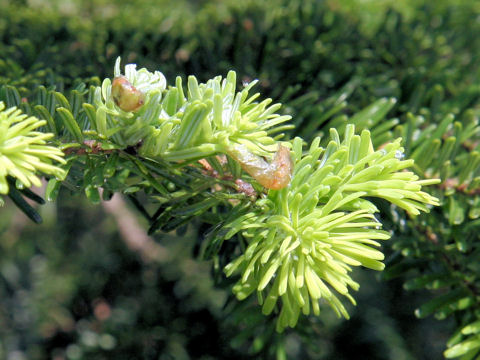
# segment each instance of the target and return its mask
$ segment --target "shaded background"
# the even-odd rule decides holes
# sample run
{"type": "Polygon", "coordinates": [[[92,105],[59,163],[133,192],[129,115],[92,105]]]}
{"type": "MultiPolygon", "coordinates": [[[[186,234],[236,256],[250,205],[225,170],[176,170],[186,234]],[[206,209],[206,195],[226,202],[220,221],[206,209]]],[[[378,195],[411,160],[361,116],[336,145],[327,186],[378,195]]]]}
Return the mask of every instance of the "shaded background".
{"type": "MultiPolygon", "coordinates": [[[[92,84],[112,75],[115,58],[122,55],[123,63],[136,62],[139,66],[162,71],[171,83],[176,75],[195,74],[201,81],[234,69],[242,80],[260,79],[258,91],[285,104],[283,112],[294,114],[295,132],[307,139],[319,134],[317,123],[325,111],[321,101],[340,91],[349,92],[349,103],[341,110],[349,115],[380,97],[396,97],[398,101],[391,116],[399,116],[407,111],[420,112],[432,104],[431,90],[440,83],[444,92],[443,111],[458,113],[477,101],[480,45],[480,4],[474,1],[244,1],[157,1],[55,0],[0,1],[0,84],[17,85],[25,96],[39,84],[65,90],[82,81],[92,84]]],[[[319,319],[306,319],[297,332],[289,331],[282,335],[261,336],[266,321],[250,303],[232,305],[221,281],[212,277],[212,264],[195,260],[196,246],[207,229],[194,223],[178,232],[145,236],[146,223],[119,197],[112,205],[92,206],[80,195],[63,190],[57,202],[39,208],[45,223],[35,226],[9,203],[0,210],[0,358],[11,360],[36,359],[242,359],[275,357],[261,343],[284,343],[290,359],[440,359],[453,325],[448,321],[414,318],[414,309],[431,296],[428,292],[404,292],[401,280],[381,281],[381,274],[357,269],[353,277],[361,284],[357,307],[349,309],[353,319],[344,322],[326,310],[319,319]]],[[[385,253],[394,254],[387,243],[385,253]]]]}

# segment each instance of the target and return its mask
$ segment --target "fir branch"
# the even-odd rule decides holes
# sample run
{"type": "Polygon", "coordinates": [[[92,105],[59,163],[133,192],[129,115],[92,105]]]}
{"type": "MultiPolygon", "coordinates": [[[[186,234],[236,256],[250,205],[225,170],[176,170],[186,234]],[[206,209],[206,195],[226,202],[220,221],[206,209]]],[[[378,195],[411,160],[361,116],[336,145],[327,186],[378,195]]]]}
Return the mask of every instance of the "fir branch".
{"type": "Polygon", "coordinates": [[[35,130],[46,124],[46,121],[30,116],[25,115],[18,109],[14,107],[6,109],[4,104],[0,101],[0,194],[7,194],[9,191],[9,186],[7,180],[7,176],[11,176],[17,180],[17,187],[22,187],[41,186],[41,182],[38,173],[51,174],[60,179],[64,178],[66,174],[63,169],[53,164],[54,161],[65,165],[64,155],[62,151],[55,147],[47,145],[47,140],[51,139],[54,135],[50,133],[43,133],[35,130]]]}
{"type": "MultiPolygon", "coordinates": [[[[199,84],[194,76],[189,76],[187,90],[184,94],[181,78],[177,77],[175,86],[166,87],[163,75],[159,72],[151,73],[144,69],[136,70],[134,64],[125,66],[125,78],[136,90],[144,92],[145,97],[143,105],[134,111],[123,111],[112,96],[112,85],[109,79],[104,80],[101,87],[95,91],[94,102],[96,109],[88,113],[91,125],[100,138],[108,139],[119,146],[126,147],[142,143],[139,149],[140,155],[151,158],[160,158],[171,161],[199,159],[220,153],[226,154],[237,146],[244,146],[252,153],[258,156],[272,157],[272,153],[277,150],[278,144],[270,135],[272,130],[280,124],[290,119],[290,116],[281,116],[274,113],[280,108],[279,104],[269,106],[272,100],[267,99],[259,103],[253,102],[260,94],[249,96],[249,91],[256,82],[251,82],[241,92],[236,92],[236,74],[232,70],[225,79],[217,77],[204,84],[199,84]]],[[[133,92],[123,92],[123,102],[127,102],[127,96],[138,96],[133,92]]],[[[115,65],[115,76],[120,76],[120,58],[115,65]]]]}
{"type": "Polygon", "coordinates": [[[412,165],[412,161],[402,160],[402,149],[398,140],[377,151],[373,149],[368,131],[363,131],[361,136],[353,135],[353,126],[349,125],[344,139],[341,143],[336,132],[332,130],[330,142],[326,149],[319,147],[320,138],[314,141],[306,155],[302,156],[301,139],[296,138],[293,144],[295,166],[292,181],[289,187],[279,191],[270,191],[266,199],[258,200],[258,212],[235,220],[226,226],[230,228],[227,239],[240,231],[248,241],[248,246],[244,253],[225,268],[227,276],[240,272],[241,278],[233,289],[240,301],[256,290],[265,315],[271,313],[279,300],[281,304],[276,330],[281,331],[287,326],[294,327],[301,312],[306,315],[313,311],[317,316],[320,312],[319,301],[323,300],[331,306],[339,316],[349,317],[347,311],[333,290],[355,302],[348,289],[358,290],[359,286],[349,275],[353,266],[362,266],[377,270],[383,270],[383,254],[373,247],[381,246],[378,240],[390,239],[390,234],[379,229],[381,225],[372,214],[379,210],[364,197],[381,197],[415,215],[422,211],[429,211],[428,206],[438,205],[438,200],[422,191],[422,186],[438,183],[438,180],[419,181],[417,175],[402,170],[412,165]]]}
{"type": "MultiPolygon", "coordinates": [[[[369,130],[355,136],[353,124],[341,128],[344,140],[334,128],[324,149],[319,138],[314,139],[307,154],[302,154],[302,138],[280,144],[273,136],[291,116],[278,116],[279,104],[270,105],[271,99],[255,102],[259,95],[248,96],[255,81],[236,92],[236,73],[230,72],[224,80],[219,76],[200,85],[194,76],[189,77],[186,93],[179,77],[174,86],[168,86],[162,74],[127,65],[122,76],[118,58],[115,68],[115,80],[105,79],[101,86],[90,90],[92,101],[75,107],[61,93],[55,93],[56,104],[53,113],[38,107],[46,118],[55,116],[64,127],[57,128],[51,121],[51,128],[75,143],[64,144],[68,156],[70,172],[66,182],[72,182],[71,187],[83,189],[91,201],[100,202],[99,188],[104,188],[103,197],[119,192],[134,194],[143,189],[158,206],[158,210],[149,218],[150,226],[149,233],[159,230],[169,231],[201,215],[207,223],[221,222],[224,226],[207,245],[218,253],[221,243],[239,233],[247,243],[247,247],[238,258],[225,267],[226,275],[241,273],[241,278],[232,289],[240,300],[257,291],[264,315],[273,312],[279,302],[278,331],[295,326],[301,313],[319,315],[321,301],[326,302],[338,315],[348,318],[348,314],[337,293],[356,303],[348,289],[358,290],[360,285],[349,276],[354,266],[362,266],[376,270],[383,270],[383,253],[377,249],[379,241],[390,239],[390,233],[380,230],[381,225],[373,214],[379,210],[366,198],[375,197],[384,199],[415,216],[438,204],[438,199],[422,191],[422,186],[439,183],[436,179],[423,180],[405,168],[413,166],[413,160],[405,160],[400,138],[387,144],[375,152],[369,130]],[[236,193],[239,189],[247,195],[254,195],[258,198],[252,203],[252,196],[240,196],[236,193]],[[219,162],[217,157],[226,155],[226,161],[219,162]]],[[[393,105],[394,100],[382,101],[379,112],[374,114],[375,106],[366,109],[355,117],[359,123],[378,122],[393,105]]],[[[83,96],[77,92],[77,105],[83,96]]]]}

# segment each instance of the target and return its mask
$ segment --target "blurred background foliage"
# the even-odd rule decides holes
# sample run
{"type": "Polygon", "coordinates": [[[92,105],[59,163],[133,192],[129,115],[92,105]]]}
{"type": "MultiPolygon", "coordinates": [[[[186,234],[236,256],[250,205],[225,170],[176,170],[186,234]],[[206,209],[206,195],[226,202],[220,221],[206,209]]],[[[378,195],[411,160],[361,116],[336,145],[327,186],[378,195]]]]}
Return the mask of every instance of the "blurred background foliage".
{"type": "MultiPolygon", "coordinates": [[[[201,82],[233,69],[246,81],[259,78],[259,92],[284,103],[284,112],[294,115],[295,133],[308,140],[380,98],[397,98],[388,106],[389,118],[404,117],[410,112],[435,120],[449,113],[461,118],[479,110],[480,3],[472,0],[446,1],[395,1],[383,0],[308,1],[133,0],[128,2],[99,0],[0,0],[0,83],[18,87],[22,96],[28,96],[40,85],[63,91],[83,82],[97,85],[100,78],[110,77],[116,56],[144,67],[161,70],[170,82],[178,75],[195,74],[201,82]]],[[[227,280],[212,278],[209,263],[197,261],[198,241],[207,231],[195,223],[175,233],[155,235],[154,241],[138,246],[130,241],[136,236],[122,231],[121,224],[131,217],[140,231],[147,227],[126,204],[118,203],[126,212],[115,212],[105,206],[94,206],[64,190],[57,203],[41,207],[44,224],[33,225],[10,205],[0,209],[0,358],[11,360],[36,359],[160,359],[283,358],[283,348],[288,358],[315,359],[441,359],[447,340],[455,328],[453,320],[416,319],[413,311],[433,296],[427,291],[405,292],[402,280],[392,271],[385,276],[393,280],[383,281],[365,269],[354,274],[361,284],[351,321],[342,321],[326,311],[320,319],[308,319],[309,325],[281,335],[272,334],[273,327],[250,302],[234,303],[230,294],[213,286],[227,280]]],[[[435,259],[435,249],[427,242],[412,243],[412,239],[421,238],[416,229],[396,228],[392,219],[391,227],[397,234],[384,248],[390,263],[405,266],[397,261],[401,254],[416,255],[416,273],[422,272],[427,252],[435,259]]],[[[440,211],[426,221],[426,226],[452,228],[452,232],[478,242],[474,224],[446,218],[440,211]]],[[[389,208],[384,211],[387,224],[389,208]]]]}

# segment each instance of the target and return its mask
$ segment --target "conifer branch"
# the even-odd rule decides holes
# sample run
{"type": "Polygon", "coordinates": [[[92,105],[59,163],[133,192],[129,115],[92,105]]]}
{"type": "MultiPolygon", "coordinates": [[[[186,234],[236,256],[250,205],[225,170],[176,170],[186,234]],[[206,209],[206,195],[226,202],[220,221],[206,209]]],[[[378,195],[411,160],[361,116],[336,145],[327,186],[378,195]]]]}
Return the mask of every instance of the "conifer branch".
{"type": "MultiPolygon", "coordinates": [[[[100,202],[100,187],[107,200],[115,191],[132,195],[142,190],[159,206],[153,215],[142,206],[142,212],[150,222],[149,233],[159,230],[169,231],[200,215],[205,222],[222,224],[207,240],[205,255],[214,256],[222,252],[222,243],[239,233],[247,244],[245,251],[224,268],[228,277],[238,272],[242,276],[233,289],[240,301],[256,291],[264,314],[270,314],[278,308],[277,331],[296,326],[300,313],[320,315],[320,301],[324,301],[340,316],[349,317],[336,292],[356,304],[348,289],[358,290],[359,284],[349,275],[355,265],[383,271],[383,255],[378,241],[390,238],[390,233],[380,230],[381,225],[374,215],[378,210],[369,198],[376,197],[384,199],[415,216],[439,204],[438,199],[422,191],[422,187],[438,183],[435,179],[423,180],[406,169],[413,166],[413,160],[405,160],[400,138],[375,151],[369,130],[356,135],[354,125],[341,126],[343,141],[334,127],[324,149],[319,138],[313,140],[308,151],[303,154],[301,137],[281,144],[275,134],[289,127],[290,116],[276,114],[280,104],[271,105],[271,99],[256,102],[260,94],[249,95],[253,82],[236,92],[236,73],[230,72],[224,80],[219,76],[200,85],[194,76],[189,76],[186,93],[178,76],[174,86],[168,86],[163,74],[127,65],[122,75],[119,58],[115,66],[113,81],[105,78],[101,86],[74,95],[76,105],[71,104],[62,93],[54,93],[55,105],[38,104],[36,110],[46,119],[39,124],[49,126],[60,139],[69,141],[62,145],[67,157],[67,162],[57,155],[48,155],[64,164],[61,174],[70,173],[64,183],[74,189],[82,189],[91,201],[100,202]],[[81,101],[87,92],[91,101],[81,101]]],[[[382,105],[380,114],[369,108],[357,116],[358,121],[372,115],[378,122],[392,105],[391,101],[382,105]]],[[[47,188],[47,198],[54,199],[58,190],[58,180],[51,179],[47,188]]]]}

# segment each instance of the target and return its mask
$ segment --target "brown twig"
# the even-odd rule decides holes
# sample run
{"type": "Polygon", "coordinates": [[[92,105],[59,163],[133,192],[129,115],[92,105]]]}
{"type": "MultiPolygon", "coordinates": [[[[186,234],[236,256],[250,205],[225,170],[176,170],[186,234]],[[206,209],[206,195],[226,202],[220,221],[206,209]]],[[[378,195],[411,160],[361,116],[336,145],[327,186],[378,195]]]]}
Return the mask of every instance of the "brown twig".
{"type": "Polygon", "coordinates": [[[108,150],[102,149],[102,143],[95,140],[85,140],[83,143],[84,147],[78,147],[80,148],[72,147],[68,148],[62,151],[67,155],[72,154],[78,155],[93,154],[97,154],[101,153],[105,154],[109,154],[113,152],[113,150],[108,150]]]}
{"type": "MultiPolygon", "coordinates": [[[[230,181],[234,180],[236,186],[235,190],[246,195],[247,196],[255,199],[258,195],[257,193],[251,184],[241,179],[235,179],[231,173],[224,173],[223,176],[220,176],[217,171],[213,169],[213,168],[206,159],[200,159],[198,162],[202,165],[204,174],[211,177],[222,180],[230,181]]],[[[216,156],[222,166],[226,164],[226,159],[225,154],[221,156],[216,156]]]]}
{"type": "Polygon", "coordinates": [[[480,188],[474,189],[468,191],[467,188],[468,188],[468,184],[464,183],[460,184],[457,178],[448,178],[443,182],[438,185],[439,188],[443,190],[453,190],[456,192],[463,193],[467,195],[480,195],[480,188]]]}

